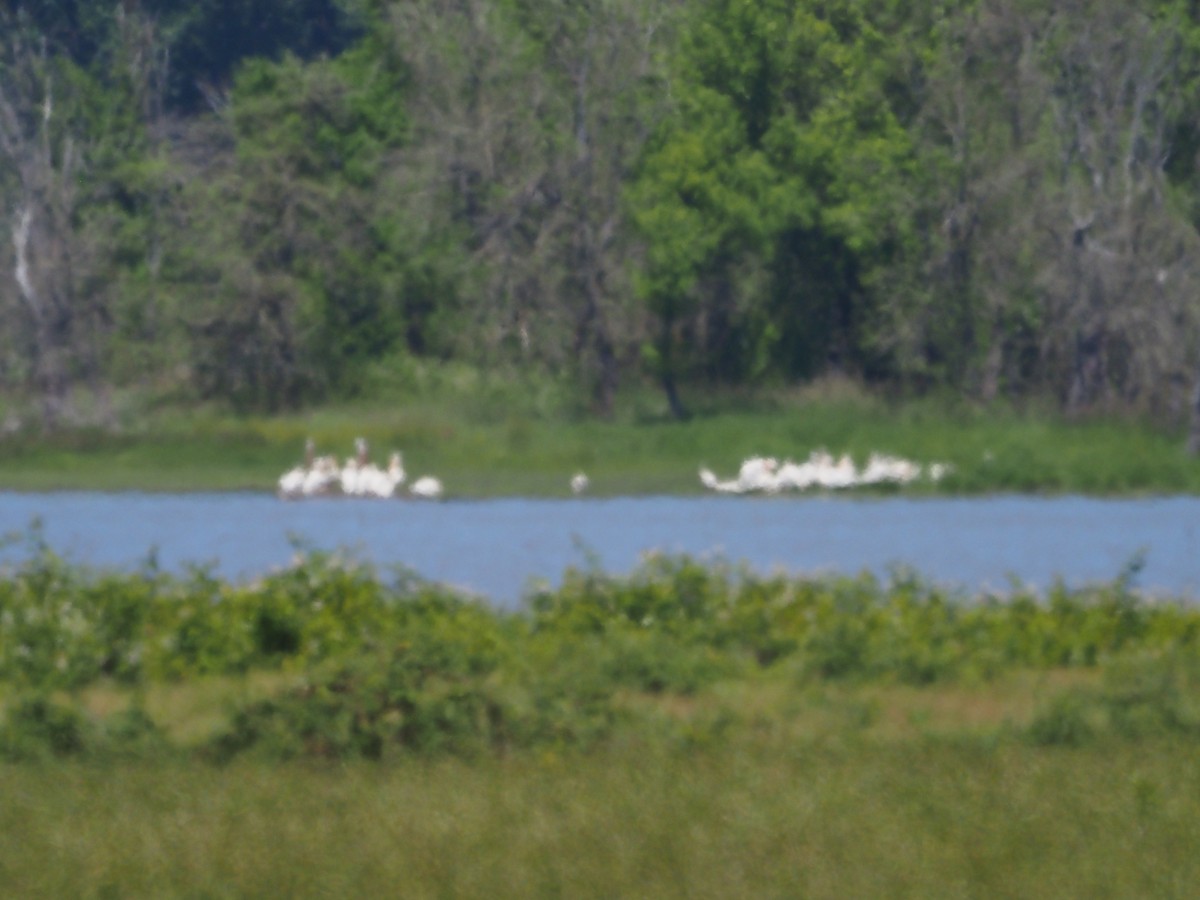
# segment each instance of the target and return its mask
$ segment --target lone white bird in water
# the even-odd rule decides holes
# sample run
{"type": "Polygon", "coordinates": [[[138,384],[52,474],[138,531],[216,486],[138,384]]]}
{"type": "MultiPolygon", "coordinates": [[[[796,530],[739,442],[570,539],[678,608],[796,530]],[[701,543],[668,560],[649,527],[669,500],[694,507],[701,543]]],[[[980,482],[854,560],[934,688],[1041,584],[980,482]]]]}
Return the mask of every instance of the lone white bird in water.
{"type": "Polygon", "coordinates": [[[443,488],[441,481],[435,477],[429,476],[423,476],[415,481],[410,487],[410,492],[413,496],[424,499],[438,499],[442,496],[443,488]]]}
{"type": "Polygon", "coordinates": [[[580,471],[572,477],[570,481],[570,486],[573,493],[578,495],[586,491],[590,483],[588,476],[580,471]]]}

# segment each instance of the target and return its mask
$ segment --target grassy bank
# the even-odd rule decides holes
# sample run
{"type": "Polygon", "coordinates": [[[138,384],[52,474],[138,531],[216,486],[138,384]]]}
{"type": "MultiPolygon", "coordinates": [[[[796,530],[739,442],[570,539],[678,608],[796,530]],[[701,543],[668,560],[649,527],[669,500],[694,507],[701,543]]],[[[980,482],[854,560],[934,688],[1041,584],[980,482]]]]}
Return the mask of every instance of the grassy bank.
{"type": "Polygon", "coordinates": [[[519,613],[504,613],[407,577],[386,578],[354,561],[318,553],[250,585],[219,582],[202,569],[185,576],[93,572],[69,565],[46,548],[0,577],[0,882],[18,896],[500,896],[1185,896],[1200,873],[1200,766],[1193,751],[1200,732],[1200,609],[1187,603],[1143,600],[1125,579],[1085,589],[999,597],[954,595],[918,579],[768,577],[682,558],[656,558],[628,578],[571,570],[559,588],[532,593],[519,613]]]}
{"type": "Polygon", "coordinates": [[[361,404],[273,418],[240,418],[208,413],[130,415],[117,430],[82,429],[48,436],[21,432],[0,438],[0,489],[272,490],[279,474],[299,462],[305,438],[314,437],[320,451],[349,456],[356,436],[366,436],[379,461],[392,449],[402,450],[409,473],[439,475],[451,496],[565,496],[570,475],[581,468],[590,475],[594,495],[700,492],[696,469],[703,464],[731,476],[745,457],[760,454],[800,460],[817,448],[853,455],[861,465],[874,450],[925,462],[948,462],[955,470],[940,484],[907,487],[909,492],[1077,492],[1095,494],[1200,492],[1200,463],[1185,453],[1183,434],[1128,420],[1070,422],[1032,412],[954,408],[929,402],[894,406],[851,389],[745,401],[727,397],[683,423],[669,420],[653,409],[632,409],[611,423],[546,414],[506,396],[388,404],[361,404]]]}

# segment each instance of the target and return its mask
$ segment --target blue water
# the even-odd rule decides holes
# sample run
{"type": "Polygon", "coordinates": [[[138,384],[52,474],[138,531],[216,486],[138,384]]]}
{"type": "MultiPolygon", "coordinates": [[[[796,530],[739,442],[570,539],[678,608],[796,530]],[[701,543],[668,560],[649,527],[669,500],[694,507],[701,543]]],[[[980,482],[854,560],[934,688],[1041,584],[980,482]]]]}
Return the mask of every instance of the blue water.
{"type": "MultiPolygon", "coordinates": [[[[247,578],[287,564],[294,555],[293,538],[318,549],[345,548],[383,567],[401,563],[427,578],[465,588],[505,606],[515,606],[533,581],[558,582],[565,568],[595,559],[607,572],[628,572],[646,552],[660,551],[743,561],[760,571],[886,573],[895,565],[907,565],[938,581],[967,588],[1006,588],[1013,579],[1043,588],[1059,577],[1072,584],[1111,579],[1139,553],[1145,563],[1136,583],[1146,589],[1200,598],[1200,498],[1093,499],[1067,496],[934,499],[818,497],[737,498],[723,497],[542,500],[512,499],[434,503],[332,499],[287,503],[266,494],[0,493],[0,532],[26,532],[34,518],[40,519],[48,545],[77,563],[129,569],[143,562],[153,548],[162,567],[179,572],[188,564],[212,565],[223,577],[247,578]]],[[[12,545],[2,555],[10,560],[22,550],[12,545]]]]}

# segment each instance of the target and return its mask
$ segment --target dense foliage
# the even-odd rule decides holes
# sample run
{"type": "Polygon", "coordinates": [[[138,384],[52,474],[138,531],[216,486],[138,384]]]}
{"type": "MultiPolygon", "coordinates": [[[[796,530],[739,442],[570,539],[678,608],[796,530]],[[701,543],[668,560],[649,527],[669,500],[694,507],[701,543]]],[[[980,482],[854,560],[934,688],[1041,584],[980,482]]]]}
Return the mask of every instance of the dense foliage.
{"type": "Polygon", "coordinates": [[[950,390],[978,400],[1044,398],[1071,412],[1131,408],[1178,420],[1186,417],[1200,369],[1197,293],[1200,24],[1191,5],[1172,0],[1041,2],[1018,0],[754,2],[747,0],[466,0],[456,3],[327,0],[233,3],[222,0],[21,0],[0,11],[0,199],[0,392],[6,404],[33,403],[50,426],[79,416],[81,389],[101,398],[125,388],[268,411],[362,392],[381,371],[402,385],[414,362],[452,362],[570,384],[581,404],[608,413],[622,384],[655,382],[680,416],[699,386],[789,383],[838,372],[898,391],[950,390]]]}
{"type": "Polygon", "coordinates": [[[276,756],[378,757],[399,752],[473,754],[542,746],[592,746],[631,722],[694,739],[722,722],[663,717],[637,698],[693,698],[722,684],[763,681],[794,691],[807,684],[981,684],[1015,672],[1080,670],[1114,673],[1113,683],[1058,696],[1028,728],[1039,743],[1077,743],[1101,730],[1195,733],[1200,724],[1195,702],[1200,609],[1142,598],[1130,587],[1133,569],[1111,584],[1077,591],[1058,586],[1042,597],[1019,590],[1006,597],[957,595],[900,572],[885,584],[868,576],[809,579],[772,576],[677,557],[651,557],[634,575],[617,578],[592,570],[568,570],[561,587],[533,592],[521,613],[504,613],[403,572],[384,579],[369,567],[336,554],[312,553],[252,584],[225,584],[201,568],[181,577],[163,574],[150,561],[140,574],[93,572],[68,564],[36,540],[27,559],[7,569],[0,592],[0,749],[10,756],[79,752],[100,747],[161,747],[165,738],[137,703],[99,722],[66,700],[100,684],[122,685],[136,697],[154,685],[273,672],[281,680],[266,696],[241,702],[207,749],[221,759],[250,749],[276,756]]]}

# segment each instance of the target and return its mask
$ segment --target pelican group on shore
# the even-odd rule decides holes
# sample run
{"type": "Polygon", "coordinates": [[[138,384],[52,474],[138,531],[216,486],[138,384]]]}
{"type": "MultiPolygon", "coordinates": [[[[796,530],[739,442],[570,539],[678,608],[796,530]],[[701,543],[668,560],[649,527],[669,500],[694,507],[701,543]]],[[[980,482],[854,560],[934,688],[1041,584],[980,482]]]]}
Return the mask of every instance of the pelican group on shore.
{"type": "MultiPolygon", "coordinates": [[[[937,482],[952,470],[947,463],[933,463],[926,467],[906,459],[873,452],[861,471],[847,453],[837,457],[820,448],[801,463],[756,455],[743,461],[736,477],[722,481],[709,468],[699,469],[700,482],[710,490],[724,494],[776,493],[817,488],[840,490],[861,486],[885,484],[905,485],[922,478],[937,482]]],[[[392,451],[386,469],[370,462],[367,441],[362,437],[355,439],[355,453],[340,466],[334,456],[317,456],[313,439],[306,440],[304,462],[283,474],[278,481],[278,495],[284,499],[336,496],[388,499],[398,495],[431,500],[440,499],[444,493],[443,483],[435,476],[423,475],[410,483],[406,492],[400,493],[407,480],[401,452],[392,451]]],[[[569,481],[572,494],[580,495],[589,488],[588,475],[578,471],[569,481]]]]}
{"type": "Polygon", "coordinates": [[[804,491],[813,487],[838,490],[868,485],[888,484],[905,485],[924,477],[936,482],[950,471],[949,464],[933,463],[927,469],[909,460],[873,452],[861,472],[847,453],[836,459],[824,449],[815,451],[801,464],[786,459],[781,465],[775,457],[750,457],[743,462],[735,479],[721,481],[710,469],[701,468],[698,476],[705,487],[718,493],[741,494],[759,492],[772,494],[788,490],[804,491]]]}
{"type": "MultiPolygon", "coordinates": [[[[306,441],[304,462],[285,473],[279,478],[277,494],[284,499],[299,499],[328,496],[337,496],[388,499],[397,495],[407,478],[401,452],[391,452],[387,467],[383,468],[370,461],[367,440],[360,437],[355,440],[355,453],[340,466],[335,456],[316,456],[314,443],[311,438],[306,441]]],[[[423,499],[439,499],[443,492],[441,482],[431,476],[423,476],[413,483],[408,492],[411,496],[423,499]]]]}

